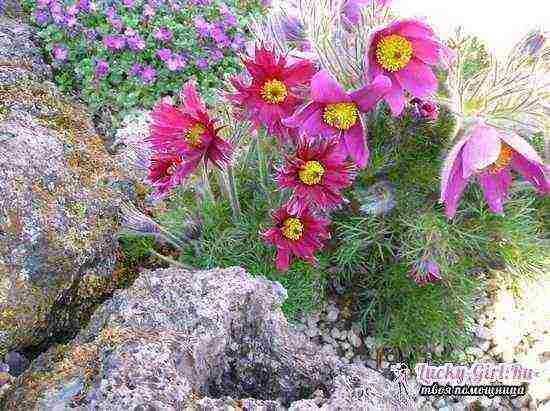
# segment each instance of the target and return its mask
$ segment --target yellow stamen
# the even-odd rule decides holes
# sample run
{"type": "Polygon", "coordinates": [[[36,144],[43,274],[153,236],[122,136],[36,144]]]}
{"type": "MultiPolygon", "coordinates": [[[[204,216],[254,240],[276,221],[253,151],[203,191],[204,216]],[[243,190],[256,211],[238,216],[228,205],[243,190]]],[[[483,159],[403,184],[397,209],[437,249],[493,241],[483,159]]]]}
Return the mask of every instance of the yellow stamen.
{"type": "Polygon", "coordinates": [[[323,118],[326,124],[337,128],[343,130],[348,130],[357,123],[359,117],[359,113],[357,107],[355,103],[336,103],[334,104],[330,104],[325,107],[324,112],[323,118]]]}
{"type": "Polygon", "coordinates": [[[287,88],[284,83],[276,79],[272,79],[264,83],[260,93],[264,101],[271,104],[279,104],[283,102],[286,98],[288,94],[287,88]]]}
{"type": "Polygon", "coordinates": [[[376,55],[378,63],[385,69],[391,72],[395,72],[404,68],[409,62],[412,57],[412,46],[409,40],[401,36],[394,34],[383,38],[377,43],[376,55]]]}
{"type": "Polygon", "coordinates": [[[494,174],[498,173],[508,166],[511,162],[513,153],[513,149],[509,146],[507,144],[501,143],[501,148],[499,156],[495,162],[488,167],[489,173],[494,174]]]}
{"type": "Polygon", "coordinates": [[[298,173],[300,179],[304,184],[311,185],[319,184],[321,181],[325,171],[324,167],[320,163],[316,161],[308,161],[298,173]]]}
{"type": "Polygon", "coordinates": [[[281,229],[283,235],[287,238],[294,241],[298,240],[302,237],[303,233],[303,225],[299,218],[292,217],[285,220],[281,229]]]}
{"type": "Polygon", "coordinates": [[[208,130],[201,124],[197,122],[193,127],[186,132],[185,137],[187,141],[191,146],[196,147],[200,146],[200,136],[208,130]]]}

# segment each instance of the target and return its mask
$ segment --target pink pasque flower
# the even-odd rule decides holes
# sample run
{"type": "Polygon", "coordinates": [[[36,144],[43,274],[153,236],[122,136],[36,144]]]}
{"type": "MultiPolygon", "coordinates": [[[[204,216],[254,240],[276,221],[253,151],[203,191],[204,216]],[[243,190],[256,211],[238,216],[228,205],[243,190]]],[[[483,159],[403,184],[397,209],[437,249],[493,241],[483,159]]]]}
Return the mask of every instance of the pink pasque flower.
{"type": "Polygon", "coordinates": [[[415,265],[409,273],[410,278],[414,281],[420,286],[424,286],[428,284],[434,284],[440,282],[442,279],[439,266],[435,261],[429,260],[424,259],[415,264],[415,265]]]}
{"type": "Polygon", "coordinates": [[[328,209],[334,207],[342,202],[341,190],[351,185],[352,174],[354,168],[352,163],[346,161],[346,153],[342,150],[337,138],[311,140],[303,137],[298,140],[296,151],[292,156],[288,156],[284,165],[279,171],[277,179],[278,187],[282,189],[293,189],[292,195],[287,207],[292,213],[313,204],[321,209],[328,209]]]}
{"type": "Polygon", "coordinates": [[[372,109],[391,87],[391,81],[386,77],[381,75],[375,78],[373,82],[351,93],[347,93],[331,74],[324,70],[319,72],[312,78],[310,95],[311,101],[299,110],[291,117],[282,121],[286,126],[298,128],[300,133],[312,137],[319,135],[326,137],[338,136],[341,145],[359,167],[365,167],[369,154],[365,139],[365,134],[361,114],[372,109]]]}
{"type": "Polygon", "coordinates": [[[243,108],[242,117],[252,121],[256,128],[263,126],[267,129],[268,133],[274,134],[281,142],[288,141],[288,130],[282,125],[282,120],[291,115],[304,100],[299,93],[299,88],[307,85],[315,72],[315,68],[309,60],[301,59],[297,60],[291,65],[287,65],[287,59],[283,56],[278,56],[273,52],[263,47],[259,49],[256,45],[253,59],[243,59],[244,64],[252,79],[248,85],[241,78],[230,79],[236,89],[236,93],[228,95],[229,100],[233,102],[235,106],[243,108]]]}
{"type": "Polygon", "coordinates": [[[327,229],[329,223],[328,219],[315,217],[307,207],[302,209],[295,213],[290,213],[284,205],[274,213],[273,218],[275,226],[262,233],[261,236],[265,242],[273,245],[277,248],[276,267],[278,271],[285,271],[290,264],[292,256],[302,259],[311,263],[316,263],[313,253],[317,250],[321,249],[323,245],[323,241],[331,237],[327,229]]]}
{"type": "Polygon", "coordinates": [[[495,213],[502,213],[507,191],[512,182],[511,170],[518,172],[535,187],[541,195],[546,195],[550,190],[550,184],[546,175],[548,171],[538,153],[522,138],[516,134],[508,132],[504,132],[486,124],[482,121],[478,121],[452,149],[446,159],[442,173],[441,182],[441,200],[445,205],[447,217],[451,218],[455,215],[460,197],[470,178],[476,177],[491,211],[495,213]]]}
{"type": "Polygon", "coordinates": [[[394,116],[401,114],[405,104],[405,90],[417,98],[424,98],[432,94],[437,90],[438,82],[430,67],[444,63],[451,58],[451,51],[435,38],[434,32],[425,24],[417,20],[410,19],[395,22],[382,29],[376,30],[370,35],[365,58],[366,75],[367,79],[372,79],[382,74],[390,78],[392,85],[390,92],[384,96],[384,100],[389,104],[391,111],[394,116]]]}
{"type": "Polygon", "coordinates": [[[209,161],[221,169],[229,163],[233,147],[227,142],[218,136],[219,129],[215,124],[218,120],[210,118],[203,103],[198,95],[193,82],[189,82],[184,85],[180,98],[182,105],[178,108],[166,102],[162,101],[157,105],[151,115],[152,119],[151,131],[148,141],[155,152],[164,153],[175,153],[181,157],[181,164],[177,171],[179,176],[184,177],[196,169],[202,159],[206,165],[209,161]]]}

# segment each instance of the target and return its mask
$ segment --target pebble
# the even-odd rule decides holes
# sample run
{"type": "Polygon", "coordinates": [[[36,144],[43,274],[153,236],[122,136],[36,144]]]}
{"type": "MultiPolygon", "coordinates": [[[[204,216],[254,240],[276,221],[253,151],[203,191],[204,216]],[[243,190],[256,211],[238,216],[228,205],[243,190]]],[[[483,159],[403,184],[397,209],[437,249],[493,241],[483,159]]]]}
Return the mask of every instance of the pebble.
{"type": "Polygon", "coordinates": [[[353,347],[358,348],[361,346],[361,340],[360,336],[359,336],[352,331],[350,331],[348,339],[353,347]]]}
{"type": "Polygon", "coordinates": [[[340,332],[337,328],[333,328],[331,332],[331,334],[332,338],[337,339],[341,338],[340,337],[340,332]]]}
{"type": "Polygon", "coordinates": [[[345,342],[341,343],[341,346],[343,350],[349,350],[351,346],[349,343],[345,342]]]}
{"type": "Polygon", "coordinates": [[[432,403],[434,407],[440,409],[446,406],[446,402],[444,398],[439,398],[439,399],[435,401],[432,403]]]}
{"type": "Polygon", "coordinates": [[[334,323],[338,318],[339,314],[339,310],[337,307],[333,306],[329,308],[327,312],[327,319],[329,322],[334,323]]]}

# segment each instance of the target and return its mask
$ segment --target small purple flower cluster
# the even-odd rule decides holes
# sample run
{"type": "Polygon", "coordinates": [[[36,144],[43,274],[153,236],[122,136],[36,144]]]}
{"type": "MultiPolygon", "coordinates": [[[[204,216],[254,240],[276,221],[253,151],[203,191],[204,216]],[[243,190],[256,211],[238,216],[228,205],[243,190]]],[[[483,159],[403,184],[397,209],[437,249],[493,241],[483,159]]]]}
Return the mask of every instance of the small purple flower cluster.
{"type": "Polygon", "coordinates": [[[239,51],[244,50],[245,36],[240,32],[239,19],[233,12],[231,7],[224,3],[216,4],[219,18],[213,19],[211,12],[203,12],[203,8],[214,4],[212,0],[148,0],[141,2],[133,0],[126,0],[102,7],[88,0],[80,0],[68,3],[63,0],[35,0],[33,18],[37,25],[44,27],[54,26],[65,35],[67,45],[57,41],[51,48],[52,57],[59,63],[68,64],[68,56],[76,57],[71,52],[70,41],[81,34],[87,42],[97,42],[89,47],[98,50],[94,59],[96,80],[107,76],[116,53],[131,51],[136,55],[135,61],[127,67],[127,79],[139,79],[146,84],[154,83],[159,70],[166,69],[170,72],[181,72],[189,68],[205,70],[231,54],[226,50],[239,51]],[[176,36],[175,29],[183,30],[184,22],[177,23],[177,15],[184,7],[193,11],[191,23],[196,31],[196,35],[189,34],[195,43],[186,50],[173,42],[176,36]],[[108,28],[108,32],[97,28],[97,18],[103,18],[108,28]],[[167,28],[166,16],[174,16],[174,24],[167,28]],[[113,59],[105,58],[102,49],[114,55],[113,59]],[[93,27],[89,26],[90,16],[95,17],[93,27]],[[130,16],[134,22],[129,24],[123,17],[130,16]],[[147,52],[146,56],[140,56],[139,52],[147,52]]]}

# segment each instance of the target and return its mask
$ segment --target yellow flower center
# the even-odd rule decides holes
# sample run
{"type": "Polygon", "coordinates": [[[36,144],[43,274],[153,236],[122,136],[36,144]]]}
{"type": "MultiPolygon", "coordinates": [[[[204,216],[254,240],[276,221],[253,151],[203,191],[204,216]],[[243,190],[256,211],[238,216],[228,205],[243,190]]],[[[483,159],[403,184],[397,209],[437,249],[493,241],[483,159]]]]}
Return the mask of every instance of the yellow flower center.
{"type": "Polygon", "coordinates": [[[508,166],[511,162],[513,153],[513,149],[509,146],[503,143],[502,142],[500,151],[499,156],[495,162],[488,167],[489,173],[494,174],[498,173],[508,166]]]}
{"type": "Polygon", "coordinates": [[[378,42],[376,50],[376,55],[378,63],[385,69],[388,71],[393,72],[400,70],[406,66],[412,57],[412,45],[406,38],[394,34],[383,38],[378,42]]]}
{"type": "Polygon", "coordinates": [[[264,101],[270,104],[279,104],[283,102],[286,98],[288,94],[287,88],[284,83],[276,79],[272,79],[264,83],[261,89],[260,93],[264,101]]]}
{"type": "Polygon", "coordinates": [[[185,138],[189,144],[193,147],[197,147],[200,146],[200,136],[208,130],[201,124],[197,122],[193,127],[188,130],[185,135],[185,138]]]}
{"type": "Polygon", "coordinates": [[[299,218],[292,217],[291,218],[287,218],[284,222],[281,230],[283,235],[287,238],[291,240],[295,241],[299,240],[302,236],[303,232],[303,225],[299,218]]]}
{"type": "Polygon", "coordinates": [[[355,103],[336,103],[334,104],[330,104],[325,107],[323,118],[326,124],[342,130],[348,130],[357,123],[359,117],[359,113],[355,103]]]}
{"type": "Polygon", "coordinates": [[[324,167],[320,163],[316,161],[308,161],[298,173],[300,179],[304,184],[311,185],[319,184],[320,183],[325,171],[324,167]]]}

